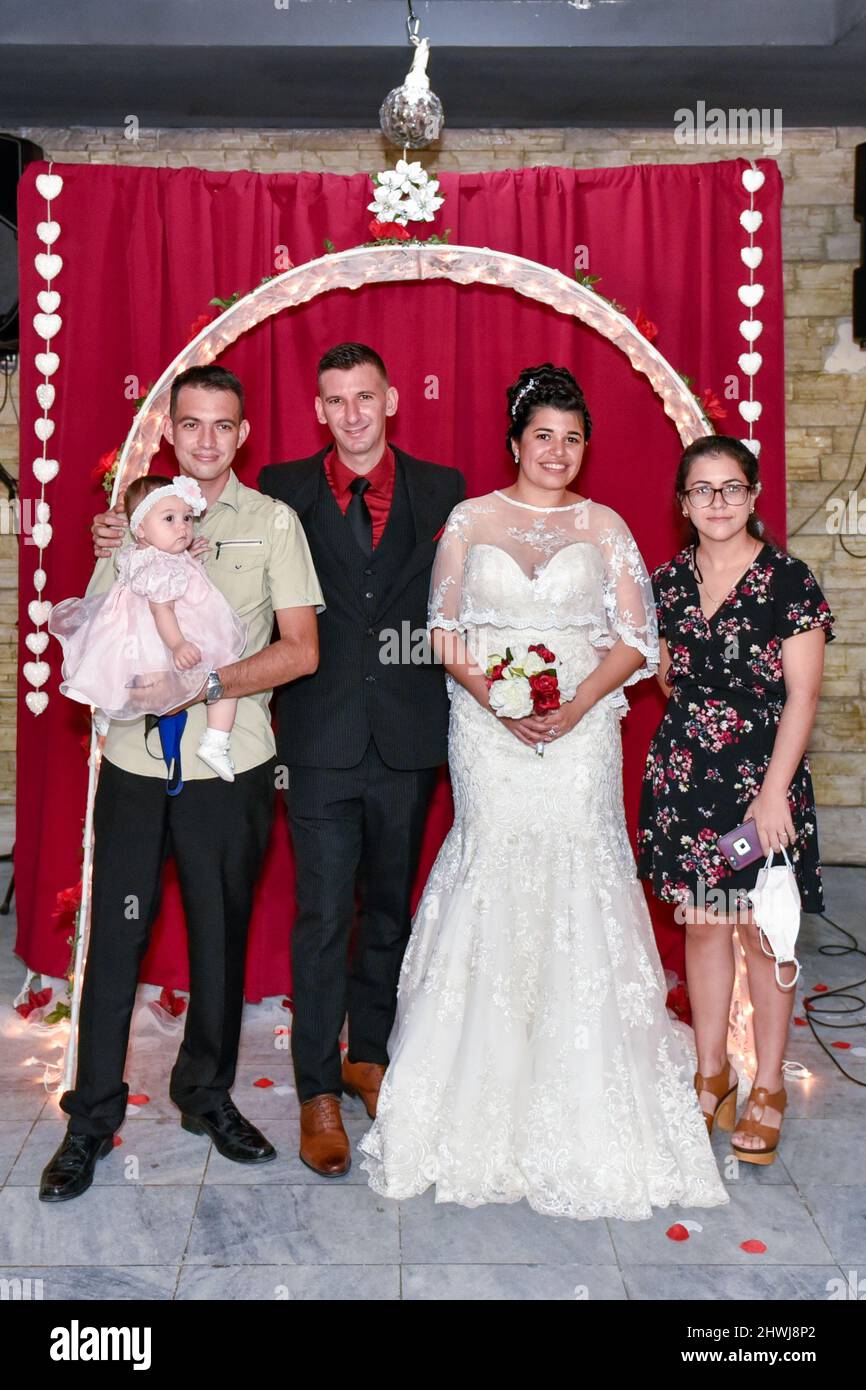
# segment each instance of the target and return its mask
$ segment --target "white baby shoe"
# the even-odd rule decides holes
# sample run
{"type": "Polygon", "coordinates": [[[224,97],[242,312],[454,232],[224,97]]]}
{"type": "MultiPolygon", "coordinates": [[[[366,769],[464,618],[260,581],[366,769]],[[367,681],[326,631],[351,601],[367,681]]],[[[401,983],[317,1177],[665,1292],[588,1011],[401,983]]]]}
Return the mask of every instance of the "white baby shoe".
{"type": "Polygon", "coordinates": [[[229,754],[229,734],[217,730],[207,729],[202,735],[197,750],[197,756],[224,780],[231,782],[235,780],[234,775],[234,765],[229,754]]]}

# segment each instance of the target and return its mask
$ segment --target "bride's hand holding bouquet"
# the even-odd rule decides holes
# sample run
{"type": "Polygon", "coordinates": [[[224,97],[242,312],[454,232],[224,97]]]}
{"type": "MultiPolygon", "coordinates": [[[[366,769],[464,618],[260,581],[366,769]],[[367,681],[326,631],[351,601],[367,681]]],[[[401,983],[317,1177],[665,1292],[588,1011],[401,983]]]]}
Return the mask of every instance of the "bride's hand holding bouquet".
{"type": "Polygon", "coordinates": [[[516,655],[507,647],[504,657],[494,653],[488,662],[486,674],[491,710],[520,741],[533,748],[537,755],[543,756],[545,743],[573,728],[585,712],[574,700],[563,701],[560,688],[555,654],[541,642],[516,655]]]}

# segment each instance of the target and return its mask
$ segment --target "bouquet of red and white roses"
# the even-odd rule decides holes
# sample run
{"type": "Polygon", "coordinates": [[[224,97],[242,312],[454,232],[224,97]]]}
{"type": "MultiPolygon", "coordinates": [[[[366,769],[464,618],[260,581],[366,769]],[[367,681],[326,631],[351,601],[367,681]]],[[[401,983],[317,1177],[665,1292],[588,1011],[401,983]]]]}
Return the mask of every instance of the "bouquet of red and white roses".
{"type": "MultiPolygon", "coordinates": [[[[561,704],[558,674],[556,668],[556,655],[542,643],[529,646],[525,653],[514,654],[510,647],[506,649],[505,656],[493,655],[488,663],[486,674],[490,704],[497,717],[519,719],[534,713],[540,714],[558,710],[561,704]]],[[[536,753],[543,754],[543,744],[536,746],[536,753]]]]}

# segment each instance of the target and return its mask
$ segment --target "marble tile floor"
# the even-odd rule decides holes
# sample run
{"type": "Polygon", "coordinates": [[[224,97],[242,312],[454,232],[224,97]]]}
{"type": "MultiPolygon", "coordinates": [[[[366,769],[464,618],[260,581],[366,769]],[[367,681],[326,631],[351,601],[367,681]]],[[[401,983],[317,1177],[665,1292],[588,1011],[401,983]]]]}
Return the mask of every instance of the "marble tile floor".
{"type": "MultiPolygon", "coordinates": [[[[149,1103],[129,1111],[116,1150],[98,1165],[92,1189],[64,1206],[40,1204],[35,1196],[40,1172],[62,1136],[66,1119],[42,1084],[43,1063],[55,1056],[50,1035],[27,1032],[10,1008],[25,973],[13,953],[14,915],[0,920],[0,1280],[28,1279],[43,1299],[232,1300],[824,1300],[866,1274],[866,1091],[838,1073],[806,1027],[793,1030],[787,1057],[808,1067],[811,1079],[788,1081],[789,1104],[780,1159],[767,1168],[731,1163],[726,1135],[715,1136],[714,1147],[732,1199],[729,1206],[708,1210],[658,1209],[647,1222],[575,1221],[540,1216],[523,1203],[469,1209],[434,1201],[432,1191],[405,1203],[392,1203],[370,1192],[358,1155],[345,1178],[321,1180],[297,1158],[297,1107],[284,1031],[291,1019],[277,999],[246,1007],[234,1100],[276,1143],[278,1160],[258,1168],[232,1164],[219,1156],[207,1140],[182,1132],[166,1084],[181,1030],[156,1020],[145,1002],[137,1013],[127,1076],[132,1092],[147,1094],[149,1103]],[[680,1219],[700,1223],[686,1241],[672,1241],[665,1232],[680,1219]],[[761,1255],[743,1252],[740,1243],[755,1237],[767,1246],[761,1255]]],[[[862,957],[819,957],[817,947],[840,938],[819,918],[806,918],[801,935],[802,974],[795,1014],[803,1015],[802,996],[820,982],[832,987],[864,976],[862,957]]],[[[827,869],[828,914],[866,942],[863,928],[866,870],[827,869]]],[[[852,1044],[838,1055],[854,1075],[866,1080],[866,1023],[825,1037],[852,1044]]],[[[369,1125],[359,1101],[344,1101],[344,1118],[354,1146],[369,1125]]],[[[2,865],[1,897],[9,867],[2,865]]]]}

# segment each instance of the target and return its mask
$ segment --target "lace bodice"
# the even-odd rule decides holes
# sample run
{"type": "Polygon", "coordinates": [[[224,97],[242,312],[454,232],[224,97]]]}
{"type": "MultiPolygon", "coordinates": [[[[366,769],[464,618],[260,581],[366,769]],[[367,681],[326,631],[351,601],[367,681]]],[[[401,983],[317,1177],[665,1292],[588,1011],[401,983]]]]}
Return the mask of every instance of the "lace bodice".
{"type": "MultiPolygon", "coordinates": [[[[496,493],[462,502],[452,511],[440,541],[432,573],[428,626],[463,632],[473,655],[482,663],[493,648],[525,632],[528,643],[551,634],[558,654],[572,667],[579,649],[593,648],[594,664],[620,639],[643,654],[647,663],[628,679],[627,685],[655,673],[659,659],[657,624],[651,582],[637,546],[625,522],[609,507],[589,501],[554,509],[537,508],[496,493]]],[[[614,692],[613,703],[628,708],[621,692],[614,692]]],[[[576,678],[589,674],[585,661],[576,678]]],[[[569,699],[567,680],[559,682],[569,699]]]]}
{"type": "Polygon", "coordinates": [[[172,554],[152,545],[126,547],[119,554],[117,568],[117,580],[130,588],[133,593],[158,603],[176,600],[185,594],[190,581],[192,561],[187,552],[172,554]]]}

